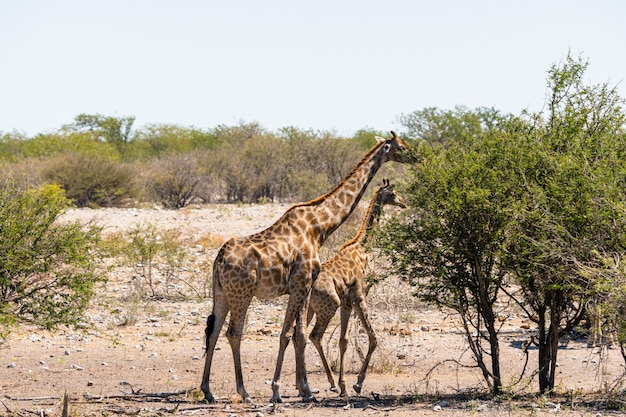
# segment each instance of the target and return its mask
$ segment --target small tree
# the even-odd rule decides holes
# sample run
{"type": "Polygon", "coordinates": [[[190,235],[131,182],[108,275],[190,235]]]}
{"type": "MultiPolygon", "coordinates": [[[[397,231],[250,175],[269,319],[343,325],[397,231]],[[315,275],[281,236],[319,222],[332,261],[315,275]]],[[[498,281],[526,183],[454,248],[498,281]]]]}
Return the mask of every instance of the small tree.
{"type": "Polygon", "coordinates": [[[597,282],[601,274],[582,273],[581,265],[592,267],[599,263],[598,254],[621,254],[624,249],[626,222],[623,205],[626,200],[624,190],[626,142],[623,131],[625,117],[622,108],[624,103],[615,90],[605,85],[586,86],[582,80],[589,62],[568,55],[563,65],[553,65],[548,73],[548,85],[550,92],[547,103],[547,114],[535,114],[507,128],[517,137],[517,141],[526,144],[525,163],[522,171],[523,187],[518,195],[519,209],[510,229],[505,267],[519,279],[522,295],[516,299],[538,326],[537,344],[539,349],[539,383],[542,394],[554,390],[559,339],[578,325],[585,312],[585,305],[602,283],[597,282]]]}
{"type": "Polygon", "coordinates": [[[72,130],[92,133],[97,140],[106,142],[114,146],[118,151],[120,156],[124,159],[129,144],[134,138],[133,125],[135,121],[135,116],[115,117],[96,114],[79,114],[75,119],[74,123],[65,127],[72,130]]]}
{"type": "Polygon", "coordinates": [[[497,319],[502,312],[497,308],[498,295],[505,275],[500,263],[506,235],[505,231],[513,213],[510,189],[516,182],[508,161],[515,160],[515,143],[499,131],[470,130],[447,142],[447,147],[421,148],[420,158],[424,161],[413,169],[413,177],[405,194],[413,211],[407,218],[391,220],[378,237],[378,243],[384,253],[390,257],[390,271],[409,281],[415,288],[415,295],[424,301],[452,309],[458,313],[476,364],[493,394],[498,394],[502,388],[498,334],[500,325],[497,319]]]}
{"type": "Polygon", "coordinates": [[[93,226],[84,227],[78,223],[57,223],[58,217],[69,205],[61,189],[56,186],[45,186],[37,190],[25,190],[17,187],[9,180],[0,189],[0,325],[1,333],[8,332],[10,325],[20,322],[28,322],[50,328],[65,324],[75,324],[80,318],[94,292],[94,284],[105,279],[95,269],[96,246],[101,231],[93,226]]]}

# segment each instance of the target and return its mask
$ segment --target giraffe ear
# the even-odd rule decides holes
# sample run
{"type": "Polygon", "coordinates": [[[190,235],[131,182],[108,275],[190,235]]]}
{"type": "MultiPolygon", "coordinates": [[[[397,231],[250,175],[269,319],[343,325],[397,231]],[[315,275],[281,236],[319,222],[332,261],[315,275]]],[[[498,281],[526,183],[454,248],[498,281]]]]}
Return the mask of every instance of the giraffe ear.
{"type": "Polygon", "coordinates": [[[375,138],[378,143],[386,141],[386,139],[382,137],[378,136],[375,136],[375,138]]]}

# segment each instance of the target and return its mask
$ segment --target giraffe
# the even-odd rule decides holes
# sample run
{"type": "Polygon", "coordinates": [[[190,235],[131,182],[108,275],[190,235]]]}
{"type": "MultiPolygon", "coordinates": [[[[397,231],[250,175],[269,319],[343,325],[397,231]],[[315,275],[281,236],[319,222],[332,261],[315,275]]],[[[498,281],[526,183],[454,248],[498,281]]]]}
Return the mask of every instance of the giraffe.
{"type": "Polygon", "coordinates": [[[244,386],[240,353],[241,341],[247,310],[253,297],[269,299],[289,294],[284,322],[279,339],[279,350],[272,385],[272,403],[282,402],[280,395],[280,377],[285,350],[294,332],[294,341],[297,384],[304,401],[315,401],[307,381],[304,354],[306,342],[305,321],[311,287],[320,270],[319,249],[325,241],[347,218],[356,207],[367,187],[380,167],[387,161],[409,163],[415,161],[408,152],[408,144],[391,131],[392,137],[388,139],[377,137],[377,143],[332,191],[308,202],[293,205],[273,224],[266,229],[250,236],[230,239],[220,248],[213,265],[213,309],[207,320],[205,332],[206,342],[205,363],[201,385],[207,403],[216,401],[210,390],[210,372],[215,347],[226,316],[230,313],[229,325],[226,333],[233,355],[237,391],[245,402],[250,402],[250,397],[244,386]]]}
{"type": "Polygon", "coordinates": [[[307,325],[312,321],[313,316],[317,316],[316,323],[309,337],[320,356],[332,391],[337,391],[334,379],[323,350],[321,341],[329,323],[341,305],[340,355],[339,384],[341,397],[347,397],[346,386],[344,378],[344,359],[348,341],[346,335],[347,328],[352,309],[356,311],[369,337],[368,351],[358,376],[357,382],[353,387],[356,392],[360,393],[361,389],[372,354],[377,345],[376,335],[370,322],[365,299],[367,290],[366,271],[368,256],[362,244],[368,230],[373,226],[380,215],[384,205],[393,205],[406,208],[403,198],[395,193],[394,186],[385,181],[375,192],[357,234],[342,246],[338,253],[330,260],[322,264],[320,273],[317,279],[313,284],[308,308],[307,325]]]}
{"type": "Polygon", "coordinates": [[[610,349],[614,348],[617,344],[616,329],[615,322],[617,318],[616,313],[611,314],[605,311],[601,301],[596,299],[589,301],[586,307],[590,326],[589,335],[587,345],[590,348],[603,347],[605,346],[610,349]]]}

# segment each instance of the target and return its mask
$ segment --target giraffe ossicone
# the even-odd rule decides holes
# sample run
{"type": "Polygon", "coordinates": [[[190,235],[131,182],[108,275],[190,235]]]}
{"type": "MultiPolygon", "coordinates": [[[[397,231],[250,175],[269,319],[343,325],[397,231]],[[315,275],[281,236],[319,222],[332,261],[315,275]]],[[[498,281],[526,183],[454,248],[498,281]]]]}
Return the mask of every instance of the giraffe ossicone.
{"type": "Polygon", "coordinates": [[[226,333],[233,355],[237,391],[246,403],[251,400],[244,386],[240,348],[247,310],[253,297],[269,299],[285,295],[289,296],[279,343],[279,349],[272,386],[272,403],[282,402],[279,391],[282,366],[285,352],[293,334],[296,364],[296,383],[304,401],[315,401],[307,380],[304,354],[306,342],[306,310],[313,281],[317,278],[321,266],[319,251],[323,243],[347,218],[357,206],[366,189],[381,166],[388,161],[407,163],[413,162],[406,143],[393,132],[390,139],[377,138],[377,143],[332,191],[306,203],[297,204],[288,209],[276,222],[264,230],[249,236],[229,239],[219,250],[213,265],[213,309],[207,319],[205,363],[201,385],[206,401],[214,403],[215,399],[210,390],[210,371],[216,344],[226,317],[230,312],[229,326],[226,333]]]}

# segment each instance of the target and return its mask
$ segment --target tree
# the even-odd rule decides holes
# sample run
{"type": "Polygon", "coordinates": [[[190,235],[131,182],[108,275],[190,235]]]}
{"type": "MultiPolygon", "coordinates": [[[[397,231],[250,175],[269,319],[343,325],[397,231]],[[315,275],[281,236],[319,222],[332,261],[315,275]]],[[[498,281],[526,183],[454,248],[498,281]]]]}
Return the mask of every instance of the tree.
{"type": "Polygon", "coordinates": [[[548,115],[523,113],[521,117],[492,118],[488,123],[464,123],[485,118],[462,112],[460,121],[451,113],[431,109],[415,113],[411,123],[432,134],[433,141],[446,146],[436,146],[422,157],[423,162],[414,169],[407,198],[414,212],[403,221],[395,220],[383,229],[379,242],[392,262],[391,271],[415,284],[417,295],[424,300],[451,308],[460,313],[472,351],[493,393],[499,392],[497,336],[494,303],[500,290],[505,291],[537,325],[539,390],[543,393],[551,392],[554,387],[559,339],[579,324],[585,312],[585,305],[599,288],[606,287],[605,259],[623,254],[626,241],[625,179],[626,175],[623,100],[608,85],[586,86],[582,81],[588,62],[568,56],[563,66],[552,66],[549,73],[548,115]],[[519,291],[508,291],[505,279],[517,283],[519,291]],[[482,325],[486,331],[489,352],[482,347],[482,325]],[[480,359],[483,354],[491,355],[491,369],[480,359]],[[425,129],[434,118],[437,122],[434,129],[425,129]]]}
{"type": "Polygon", "coordinates": [[[426,108],[408,114],[404,114],[398,117],[398,121],[407,128],[407,135],[432,145],[446,146],[450,141],[454,141],[458,138],[470,135],[479,135],[485,129],[495,128],[498,123],[505,117],[493,108],[478,108],[474,110],[470,110],[462,106],[457,106],[452,110],[444,110],[433,107],[426,108]]]}
{"type": "Polygon", "coordinates": [[[538,327],[537,343],[539,350],[539,385],[541,393],[553,391],[554,387],[559,339],[578,325],[585,313],[585,305],[599,286],[600,274],[581,273],[581,266],[601,265],[603,256],[622,253],[624,249],[626,224],[624,205],[626,200],[624,190],[626,143],[623,131],[625,118],[622,110],[623,102],[615,90],[606,84],[587,86],[582,81],[589,62],[568,55],[562,66],[553,65],[549,70],[548,85],[550,92],[547,103],[547,114],[526,115],[507,127],[527,149],[522,156],[526,161],[521,169],[524,188],[518,190],[519,209],[508,233],[507,255],[504,260],[505,268],[516,276],[521,286],[521,296],[513,295],[538,327]]]}
{"type": "Polygon", "coordinates": [[[74,124],[66,127],[71,130],[92,132],[97,140],[103,141],[111,144],[116,147],[120,155],[124,159],[128,145],[134,139],[133,126],[136,117],[132,116],[119,117],[105,116],[98,114],[91,115],[89,114],[80,114],[75,117],[74,124]]]}
{"type": "Polygon", "coordinates": [[[55,186],[46,186],[39,189],[26,190],[18,188],[9,180],[0,189],[0,324],[2,333],[6,333],[11,325],[20,322],[28,322],[50,328],[65,324],[76,324],[94,293],[94,285],[104,279],[95,269],[96,246],[101,231],[94,226],[83,227],[80,223],[57,223],[58,217],[69,205],[61,189],[55,186]]]}
{"type": "MultiPolygon", "coordinates": [[[[413,211],[405,218],[395,218],[383,226],[376,240],[377,245],[390,259],[390,272],[398,275],[414,286],[416,296],[423,301],[454,310],[459,314],[474,359],[492,393],[496,396],[502,389],[502,379],[499,359],[498,316],[503,313],[496,304],[505,275],[500,263],[506,237],[505,232],[513,214],[511,208],[514,203],[508,190],[516,184],[509,162],[514,156],[516,143],[497,130],[481,130],[473,127],[449,140],[447,149],[422,147],[419,157],[422,162],[415,167],[405,195],[413,211]]],[[[461,121],[452,118],[456,125],[461,121]]]]}
{"type": "Polygon", "coordinates": [[[150,157],[159,157],[176,153],[176,154],[189,153],[195,150],[216,148],[218,144],[215,133],[192,127],[189,128],[176,125],[162,124],[151,124],[136,132],[135,138],[132,143],[131,152],[134,159],[150,157]]]}

